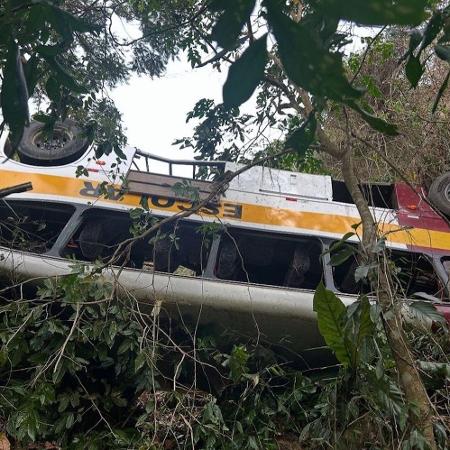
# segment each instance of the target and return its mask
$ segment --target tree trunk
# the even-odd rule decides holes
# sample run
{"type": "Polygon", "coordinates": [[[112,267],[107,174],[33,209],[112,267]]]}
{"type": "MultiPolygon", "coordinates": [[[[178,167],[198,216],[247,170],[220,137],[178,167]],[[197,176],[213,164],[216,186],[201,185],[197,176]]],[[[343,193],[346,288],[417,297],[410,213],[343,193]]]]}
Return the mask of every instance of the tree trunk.
{"type": "MultiPolygon", "coordinates": [[[[417,415],[411,409],[411,420],[413,425],[423,434],[431,449],[436,449],[432,418],[433,413],[430,401],[419,373],[415,365],[402,324],[400,306],[396,300],[396,294],[392,287],[392,280],[390,272],[384,268],[387,266],[386,256],[382,254],[378,263],[378,276],[372,282],[372,290],[377,293],[377,299],[383,314],[385,331],[395,360],[401,386],[408,404],[416,407],[417,415]]],[[[352,153],[349,149],[341,159],[343,165],[342,169],[344,180],[361,217],[363,229],[362,242],[366,263],[370,263],[374,258],[375,253],[370,251],[377,242],[378,234],[377,226],[367,203],[358,184],[353,167],[352,153]]]]}
{"type": "MultiPolygon", "coordinates": [[[[378,274],[375,280],[371,281],[373,291],[377,293],[377,299],[382,311],[386,335],[395,360],[400,382],[407,403],[416,407],[417,415],[411,409],[411,423],[420,431],[427,441],[431,450],[437,449],[433,428],[433,412],[429,398],[413,359],[406,336],[403,329],[400,306],[396,301],[396,293],[392,289],[392,280],[390,272],[386,270],[387,264],[386,256],[382,253],[381,260],[377,262],[378,274]]],[[[371,252],[377,242],[378,234],[378,229],[367,202],[359,186],[354,171],[351,149],[342,150],[333,143],[323,129],[319,126],[317,130],[317,136],[322,146],[322,150],[342,162],[344,180],[361,217],[363,229],[362,244],[367,264],[374,259],[375,253],[371,252]]],[[[311,112],[313,107],[307,92],[295,85],[293,85],[304,105],[300,105],[284,85],[269,77],[266,81],[276,86],[286,94],[290,101],[293,108],[303,117],[311,112]]],[[[272,54],[272,59],[279,68],[283,70],[283,66],[276,56],[272,54]]],[[[298,21],[300,17],[294,16],[294,20],[298,21]]],[[[298,2],[300,8],[302,2],[298,2]]]]}

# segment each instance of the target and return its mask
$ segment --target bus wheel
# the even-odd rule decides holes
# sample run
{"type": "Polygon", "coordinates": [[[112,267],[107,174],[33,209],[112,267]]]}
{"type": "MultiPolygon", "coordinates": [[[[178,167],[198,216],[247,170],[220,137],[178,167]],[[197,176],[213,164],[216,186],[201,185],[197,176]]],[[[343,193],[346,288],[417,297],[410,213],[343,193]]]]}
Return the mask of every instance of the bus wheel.
{"type": "Polygon", "coordinates": [[[29,126],[25,128],[22,139],[18,147],[17,152],[21,162],[33,165],[44,166],[53,166],[66,164],[74,161],[81,157],[91,142],[83,133],[73,120],[67,119],[63,122],[56,122],[52,131],[48,131],[44,130],[45,124],[37,121],[32,121],[29,126]]]}
{"type": "Polygon", "coordinates": [[[450,216],[450,172],[447,172],[434,180],[431,185],[428,193],[428,197],[432,204],[442,212],[446,215],[450,216]]]}

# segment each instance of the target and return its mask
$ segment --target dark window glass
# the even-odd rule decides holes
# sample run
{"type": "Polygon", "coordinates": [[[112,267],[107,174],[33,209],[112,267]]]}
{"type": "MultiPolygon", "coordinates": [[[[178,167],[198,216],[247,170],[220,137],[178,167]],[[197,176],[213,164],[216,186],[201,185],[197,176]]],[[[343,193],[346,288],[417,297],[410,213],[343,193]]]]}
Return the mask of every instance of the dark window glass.
{"type": "MultiPolygon", "coordinates": [[[[335,286],[340,291],[344,293],[353,294],[367,293],[370,291],[370,287],[366,279],[361,280],[358,282],[355,281],[355,271],[359,264],[357,254],[350,256],[350,257],[342,263],[332,267],[335,286]]],[[[331,252],[332,258],[335,252],[331,252]]]]}
{"type": "MultiPolygon", "coordinates": [[[[131,251],[117,259],[113,264],[152,271],[153,270],[191,276],[197,276],[201,274],[206,265],[210,247],[211,239],[203,233],[203,227],[195,222],[178,222],[162,227],[159,232],[139,240],[131,247],[131,251]]],[[[91,210],[86,213],[81,225],[67,245],[65,250],[64,255],[84,261],[100,261],[107,262],[115,253],[120,243],[132,237],[132,230],[149,228],[152,222],[150,216],[133,221],[128,213],[115,212],[104,210],[91,210]]]]}
{"type": "MultiPolygon", "coordinates": [[[[396,284],[399,291],[405,296],[410,297],[414,294],[420,292],[440,298],[445,297],[445,291],[442,282],[436,273],[430,260],[424,254],[398,251],[394,250],[390,251],[388,249],[390,259],[392,263],[391,269],[394,283],[396,284]]],[[[357,253],[340,265],[333,267],[333,272],[335,285],[341,292],[353,294],[367,293],[371,290],[367,280],[363,280],[357,283],[355,280],[355,271],[359,264],[357,253]]]]}
{"type": "Polygon", "coordinates": [[[54,203],[37,201],[33,202],[28,202],[12,200],[2,200],[0,203],[0,244],[6,247],[28,251],[36,253],[44,253],[50,250],[61,232],[70,219],[74,211],[73,206],[54,203]]]}
{"type": "Polygon", "coordinates": [[[393,251],[391,257],[392,260],[395,265],[395,279],[404,293],[409,296],[415,293],[423,292],[430,295],[441,298],[444,293],[442,283],[436,273],[429,259],[424,255],[417,253],[410,253],[393,251]]]}
{"type": "Polygon", "coordinates": [[[444,257],[446,258],[442,258],[442,263],[444,267],[444,269],[450,281],[450,257],[444,257]]]}
{"type": "Polygon", "coordinates": [[[223,279],[260,284],[309,289],[315,289],[320,281],[323,273],[321,259],[322,247],[321,242],[313,238],[293,238],[267,233],[257,233],[239,230],[229,230],[222,235],[215,273],[218,278],[223,279]]]}

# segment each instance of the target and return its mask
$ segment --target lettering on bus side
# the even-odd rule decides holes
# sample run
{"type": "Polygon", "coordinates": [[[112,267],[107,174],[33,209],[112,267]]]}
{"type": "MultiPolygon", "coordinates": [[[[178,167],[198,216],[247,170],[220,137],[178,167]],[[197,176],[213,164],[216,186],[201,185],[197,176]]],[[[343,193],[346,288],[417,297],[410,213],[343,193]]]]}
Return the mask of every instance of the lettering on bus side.
{"type": "MultiPolygon", "coordinates": [[[[157,208],[172,208],[176,203],[175,199],[156,196],[142,196],[140,204],[148,204],[148,203],[157,208]]],[[[228,202],[223,204],[223,213],[224,217],[236,219],[242,219],[242,205],[228,202]]],[[[84,181],[84,187],[80,190],[79,194],[83,196],[98,198],[102,194],[100,185],[94,186],[92,182],[88,181],[84,181]]],[[[201,208],[200,212],[209,215],[219,215],[221,205],[213,205],[209,204],[201,208]]],[[[116,189],[111,186],[107,186],[107,198],[114,200],[118,200],[123,193],[118,189],[116,189]]],[[[182,204],[178,204],[177,207],[180,211],[185,211],[196,207],[196,202],[186,202],[186,205],[182,204]]]]}
{"type": "Polygon", "coordinates": [[[230,203],[224,203],[223,207],[224,213],[224,217],[239,219],[243,218],[242,217],[242,205],[238,204],[230,203]]]}
{"type": "MultiPolygon", "coordinates": [[[[102,194],[102,187],[99,183],[94,187],[93,183],[89,181],[84,181],[84,187],[80,190],[79,195],[97,198],[102,194]]],[[[123,193],[120,189],[117,189],[109,185],[105,185],[106,193],[105,197],[112,200],[118,200],[122,197],[123,193]]]]}
{"type": "MultiPolygon", "coordinates": [[[[197,206],[197,202],[184,202],[185,204],[176,204],[177,203],[174,198],[170,198],[155,196],[142,196],[140,204],[150,204],[158,208],[170,208],[176,205],[180,211],[189,211],[197,206]]],[[[223,204],[224,213],[224,217],[239,219],[242,219],[242,205],[227,202],[223,204]]],[[[218,215],[220,211],[220,205],[213,205],[209,204],[201,208],[200,212],[207,215],[218,215]]]]}

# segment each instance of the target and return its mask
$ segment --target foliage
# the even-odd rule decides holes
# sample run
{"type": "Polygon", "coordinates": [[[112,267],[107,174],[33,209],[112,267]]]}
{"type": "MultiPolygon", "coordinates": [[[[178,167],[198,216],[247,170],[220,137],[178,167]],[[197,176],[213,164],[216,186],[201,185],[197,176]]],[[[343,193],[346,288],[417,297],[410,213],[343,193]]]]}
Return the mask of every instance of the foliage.
{"type": "MultiPolygon", "coordinates": [[[[335,105],[329,109],[324,125],[330,136],[339,146],[350,145],[354,148],[354,162],[360,180],[387,182],[406,179],[414,184],[429,186],[432,180],[450,168],[450,156],[447,143],[449,139],[447,114],[449,107],[449,92],[442,94],[438,110],[433,114],[432,107],[435,97],[448,70],[445,63],[437,58],[431,51],[424,50],[423,56],[429,63],[421,81],[415,89],[411,89],[406,75],[398,64],[408,47],[408,35],[397,30],[386,30],[380,36],[363,39],[364,47],[359,51],[351,53],[347,61],[348,72],[365,85],[367,92],[365,99],[368,108],[372,109],[377,115],[388,118],[398,125],[399,136],[388,139],[376,134],[355,114],[345,113],[335,105]]],[[[323,155],[322,161],[335,178],[341,177],[340,165],[323,155]]]]}
{"type": "Polygon", "coordinates": [[[204,11],[202,3],[191,0],[154,1],[150,2],[133,1],[125,2],[113,0],[107,2],[68,0],[50,0],[22,1],[6,0],[0,4],[0,68],[3,75],[1,83],[1,100],[3,119],[9,127],[13,144],[18,144],[28,119],[28,97],[35,99],[47,111],[41,111],[40,118],[46,117],[52,121],[70,116],[80,117],[85,125],[90,118],[89,131],[93,132],[98,144],[98,153],[115,150],[119,156],[124,137],[120,123],[120,116],[108,98],[107,89],[127,80],[132,73],[161,76],[168,62],[181,50],[188,50],[191,61],[196,61],[196,54],[201,43],[202,24],[198,23],[196,28],[191,26],[196,17],[204,11]],[[116,25],[122,21],[139,27],[142,35],[134,39],[124,39],[116,25]],[[106,124],[104,118],[107,113],[106,107],[110,113],[106,124]]]}
{"type": "MultiPolygon", "coordinates": [[[[177,447],[238,449],[275,448],[279,434],[294,435],[294,441],[315,447],[354,448],[374,447],[427,448],[423,436],[413,427],[414,405],[406,402],[397,383],[398,375],[379,311],[364,297],[348,308],[331,292],[319,285],[314,302],[322,335],[342,366],[330,374],[305,376],[282,352],[227,338],[225,345],[201,329],[190,330],[167,327],[159,308],[144,311],[131,294],[76,265],[73,274],[54,280],[46,280],[37,293],[31,285],[7,286],[2,301],[0,367],[2,419],[10,436],[21,442],[51,440],[69,448],[153,448],[177,447]]],[[[213,51],[211,62],[217,67],[233,58],[224,88],[224,104],[216,105],[210,100],[200,100],[188,118],[200,119],[194,137],[178,141],[183,147],[193,147],[201,157],[241,160],[253,157],[257,150],[268,153],[264,129],[277,125],[283,137],[268,148],[293,148],[297,161],[281,160],[273,164],[305,165],[318,136],[329,129],[337,149],[364,139],[356,127],[382,140],[396,137],[400,128],[394,123],[395,97],[389,98],[373,71],[378,62],[406,60],[405,73],[396,82],[408,82],[419,91],[427,82],[427,59],[431,48],[444,65],[449,61],[448,7],[424,0],[315,1],[247,0],[205,2],[192,0],[111,2],[45,1],[4,1],[0,7],[0,62],[2,70],[1,99],[3,117],[10,130],[13,144],[18,144],[27,121],[29,96],[40,102],[40,119],[51,126],[56,120],[70,116],[86,121],[97,142],[97,155],[113,151],[121,158],[120,148],[125,141],[118,112],[108,100],[106,89],[126,80],[132,72],[161,76],[168,61],[184,49],[193,65],[203,65],[202,57],[213,51]],[[404,52],[393,38],[368,40],[365,51],[344,58],[350,34],[339,27],[343,24],[418,26],[404,52]],[[127,42],[112,32],[116,19],[138,23],[143,35],[127,42]],[[256,116],[240,115],[239,107],[256,92],[256,116]],[[369,51],[373,70],[366,70],[365,64],[369,51]],[[236,143],[236,138],[245,143],[241,149],[236,143]],[[250,130],[256,136],[247,141],[250,130]]],[[[445,381],[449,368],[421,334],[415,351],[422,371],[428,375],[430,397],[442,403],[449,399],[445,381]]],[[[432,111],[443,105],[450,72],[441,78],[432,111]]],[[[135,236],[152,223],[152,217],[135,210],[135,236]]],[[[444,449],[447,430],[439,419],[434,426],[438,442],[444,449]]],[[[414,309],[417,317],[434,315],[424,306],[414,309]]],[[[361,266],[357,277],[369,278],[371,266],[361,266]]],[[[194,195],[189,185],[179,185],[178,192],[194,195]]],[[[353,253],[343,244],[341,259],[353,253]]],[[[438,412],[449,415],[445,406],[438,412]]]]}
{"type": "Polygon", "coordinates": [[[360,364],[360,359],[363,347],[365,347],[367,338],[372,336],[374,329],[374,325],[371,316],[371,308],[368,298],[363,296],[347,310],[343,302],[331,291],[326,289],[321,282],[316,290],[314,298],[314,309],[317,313],[319,329],[327,345],[332,349],[340,363],[349,368],[355,370],[360,364]]]}
{"type": "MultiPolygon", "coordinates": [[[[0,337],[1,343],[0,387],[1,419],[10,437],[21,442],[55,442],[64,448],[115,449],[135,448],[276,449],[280,442],[302,443],[307,448],[362,448],[367,445],[384,448],[394,442],[406,449],[416,448],[421,437],[416,433],[405,438],[409,410],[398,388],[392,359],[375,309],[368,314],[369,303],[365,299],[347,309],[340,303],[339,325],[324,331],[325,338],[340,359],[340,348],[344,349],[342,362],[351,364],[352,371],[337,368],[304,374],[287,353],[249,341],[244,345],[231,335],[211,335],[204,327],[196,329],[196,341],[192,340],[192,329],[167,327],[163,315],[155,324],[152,312],[141,309],[129,293],[117,294],[112,285],[99,275],[91,275],[78,264],[71,275],[57,279],[49,279],[36,291],[26,283],[27,297],[15,298],[14,287],[3,291],[0,337]],[[342,332],[347,338],[341,342],[342,332]]],[[[448,336],[442,328],[440,335],[416,336],[416,356],[424,361],[423,370],[435,373],[430,389],[439,400],[447,396],[442,370],[446,347],[440,349],[432,340],[439,339],[445,347],[448,336]]],[[[329,320],[323,304],[331,294],[320,287],[315,302],[320,321],[329,320]]]]}
{"type": "MultiPolygon", "coordinates": [[[[253,87],[246,92],[256,91],[253,97],[256,107],[256,114],[239,116],[233,107],[233,120],[225,123],[211,119],[222,105],[208,107],[209,115],[199,114],[198,105],[207,103],[199,102],[187,119],[197,119],[199,123],[192,138],[185,138],[176,142],[193,148],[199,156],[244,162],[252,160],[253,156],[270,153],[274,139],[281,142],[294,130],[290,125],[302,115],[307,105],[295,86],[303,87],[318,115],[318,122],[340,149],[349,144],[356,149],[354,160],[363,180],[388,181],[401,177],[392,167],[397,167],[408,179],[428,185],[432,178],[448,168],[448,124],[446,120],[447,100],[444,87],[448,81],[448,67],[430,50],[436,45],[442,45],[447,38],[446,2],[410,1],[405,9],[395,2],[386,13],[382,8],[374,15],[378,1],[344,7],[341,2],[310,2],[295,2],[283,8],[275,2],[263,2],[262,7],[257,6],[236,39],[233,51],[219,52],[213,64],[236,59],[230,68],[225,97],[244,88],[237,80],[250,80],[248,71],[236,54],[245,52],[245,42],[251,43],[269,28],[275,32],[277,20],[281,20],[286,26],[281,26],[275,45],[269,44],[266,54],[259,52],[260,64],[268,57],[264,73],[259,78],[252,72],[253,87]],[[309,51],[315,41],[335,60],[336,67],[332,71],[324,67],[315,68],[313,80],[322,80],[319,86],[339,86],[338,77],[345,76],[358,92],[338,99],[333,93],[318,91],[291,73],[285,64],[299,62],[299,67],[304,69],[312,58],[306,53],[302,59],[298,55],[309,51]],[[414,91],[410,91],[407,77],[411,70],[410,51],[417,53],[420,47],[421,80],[414,91]],[[358,28],[355,36],[351,25],[338,27],[336,21],[339,17],[365,24],[369,23],[386,26],[378,32],[358,28]],[[411,32],[409,48],[407,30],[394,25],[406,23],[419,26],[411,32]],[[440,107],[433,116],[430,103],[439,91],[440,107]],[[308,39],[293,37],[305,27],[308,31],[308,39]],[[373,128],[390,135],[399,132],[398,137],[386,137],[373,132],[373,128]],[[388,164],[379,153],[389,154],[392,164],[388,164]],[[352,40],[355,44],[351,54],[347,43],[352,40]],[[215,136],[206,153],[209,136],[215,136]],[[282,42],[286,42],[286,55],[282,51],[282,42]],[[399,66],[398,61],[404,61],[406,66],[399,66]],[[362,33],[373,37],[360,38],[362,33]],[[299,49],[293,50],[293,45],[300,45],[299,49]],[[362,47],[356,44],[361,39],[362,47]]],[[[340,176],[339,165],[322,155],[318,171],[340,176]]],[[[228,21],[232,15],[232,3],[216,2],[222,12],[218,20],[228,21]]],[[[303,158],[292,156],[284,168],[303,168],[303,158]]],[[[211,36],[221,45],[215,31],[211,36]]],[[[326,55],[314,47],[317,54],[326,55]]]]}

